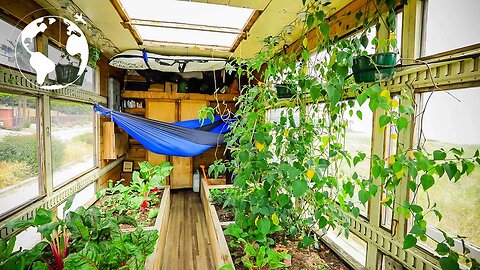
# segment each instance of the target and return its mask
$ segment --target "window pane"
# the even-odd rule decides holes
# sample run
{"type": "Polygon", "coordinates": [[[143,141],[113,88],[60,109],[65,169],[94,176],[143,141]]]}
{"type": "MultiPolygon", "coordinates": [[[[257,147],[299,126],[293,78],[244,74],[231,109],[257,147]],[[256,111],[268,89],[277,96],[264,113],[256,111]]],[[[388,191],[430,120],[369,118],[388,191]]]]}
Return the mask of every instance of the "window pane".
{"type": "Polygon", "coordinates": [[[51,100],[52,142],[52,157],[53,177],[54,187],[57,187],[77,176],[79,176],[95,166],[95,156],[94,113],[91,105],[61,100],[51,100]]]}
{"type": "Polygon", "coordinates": [[[38,131],[37,127],[38,119],[38,103],[36,98],[3,93],[0,92],[0,215],[22,204],[39,196],[40,192],[39,176],[38,131]]]}
{"type": "Polygon", "coordinates": [[[57,216],[61,219],[63,219],[66,214],[71,211],[75,211],[78,207],[83,206],[85,206],[87,203],[96,198],[95,189],[95,183],[93,183],[88,186],[77,193],[76,193],[72,204],[67,213],[64,212],[65,202],[61,204],[57,207],[57,216]]]}
{"type": "MultiPolygon", "coordinates": [[[[34,72],[33,68],[29,65],[30,56],[29,52],[25,49],[20,40],[17,44],[21,31],[20,29],[0,19],[0,63],[17,69],[17,61],[18,65],[22,70],[30,72],[34,72]],[[15,56],[15,50],[17,50],[17,56],[17,60],[15,56]]],[[[28,48],[31,52],[36,51],[35,39],[29,42],[28,48]]]]}
{"type": "Polygon", "coordinates": [[[236,34],[213,32],[194,30],[177,29],[169,28],[158,27],[144,26],[136,26],[137,29],[141,36],[145,40],[157,41],[170,42],[176,42],[188,44],[210,45],[215,46],[223,46],[228,47],[232,46],[238,35],[236,34]]]}
{"type": "Polygon", "coordinates": [[[480,42],[480,16],[477,15],[480,8],[480,1],[476,0],[459,0],[455,1],[447,0],[428,0],[426,6],[427,10],[427,14],[425,38],[425,55],[430,55],[475,44],[480,42]]]}
{"type": "MultiPolygon", "coordinates": [[[[448,91],[454,98],[444,91],[433,93],[429,101],[425,111],[422,128],[425,139],[423,146],[427,152],[431,153],[436,149],[443,148],[447,150],[453,147],[465,149],[465,157],[472,157],[476,149],[480,149],[480,122],[477,117],[480,113],[480,88],[470,88],[462,90],[448,91]]],[[[426,217],[430,226],[442,229],[455,236],[459,235],[467,237],[467,241],[480,247],[480,231],[477,224],[480,219],[480,166],[476,165],[476,169],[472,174],[463,176],[457,183],[452,183],[445,175],[441,178],[435,177],[435,185],[429,189],[429,198],[432,203],[436,202],[438,209],[444,214],[440,223],[432,212],[426,217]]],[[[419,191],[418,198],[418,203],[426,208],[428,204],[428,199],[425,193],[419,191]]],[[[424,106],[431,93],[424,93],[421,98],[424,106]]]]}
{"type": "Polygon", "coordinates": [[[367,243],[354,234],[350,232],[348,238],[345,237],[344,233],[338,230],[334,231],[335,230],[330,230],[323,236],[327,238],[333,242],[348,254],[359,263],[365,267],[366,263],[367,243]]]}

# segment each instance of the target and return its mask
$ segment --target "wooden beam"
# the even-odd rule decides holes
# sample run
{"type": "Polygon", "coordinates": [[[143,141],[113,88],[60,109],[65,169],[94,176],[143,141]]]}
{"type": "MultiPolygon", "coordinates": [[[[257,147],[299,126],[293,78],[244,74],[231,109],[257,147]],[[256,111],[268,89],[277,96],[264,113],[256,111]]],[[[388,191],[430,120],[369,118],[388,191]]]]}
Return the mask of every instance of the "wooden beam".
{"type": "Polygon", "coordinates": [[[222,101],[235,101],[238,95],[232,94],[222,94],[212,95],[192,93],[170,93],[150,91],[127,91],[122,92],[122,98],[129,98],[146,99],[144,98],[153,99],[176,100],[198,100],[217,101],[215,100],[222,101]]]}
{"type": "Polygon", "coordinates": [[[183,23],[179,22],[157,21],[152,20],[134,19],[129,20],[123,24],[126,24],[155,27],[169,28],[187,30],[202,31],[211,32],[224,33],[235,34],[239,34],[243,33],[242,29],[230,27],[214,26],[197,24],[183,23]]]}

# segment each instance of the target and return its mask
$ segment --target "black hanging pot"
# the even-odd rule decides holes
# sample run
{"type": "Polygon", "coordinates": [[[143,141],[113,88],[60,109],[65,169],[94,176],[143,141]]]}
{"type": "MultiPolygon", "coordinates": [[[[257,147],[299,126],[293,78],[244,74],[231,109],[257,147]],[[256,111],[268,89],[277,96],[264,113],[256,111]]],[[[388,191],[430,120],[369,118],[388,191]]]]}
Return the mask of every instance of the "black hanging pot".
{"type": "Polygon", "coordinates": [[[57,64],[55,68],[56,76],[57,80],[56,78],[57,83],[62,84],[75,83],[73,84],[81,86],[83,83],[84,78],[86,71],[81,75],[77,78],[79,70],[79,67],[69,64],[65,65],[61,64],[57,64]]]}
{"type": "Polygon", "coordinates": [[[276,84],[275,87],[276,87],[277,95],[278,98],[291,98],[294,94],[294,89],[295,86],[291,84],[276,84]]]}

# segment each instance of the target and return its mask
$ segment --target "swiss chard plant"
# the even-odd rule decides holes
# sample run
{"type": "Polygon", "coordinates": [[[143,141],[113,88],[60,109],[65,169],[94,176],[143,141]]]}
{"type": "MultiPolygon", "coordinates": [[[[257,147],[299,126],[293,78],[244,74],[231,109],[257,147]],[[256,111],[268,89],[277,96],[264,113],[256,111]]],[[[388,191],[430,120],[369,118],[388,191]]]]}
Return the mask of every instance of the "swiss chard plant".
{"type": "MultiPolygon", "coordinates": [[[[226,135],[227,148],[231,152],[232,160],[215,163],[211,170],[218,174],[228,169],[234,176],[235,197],[235,223],[224,232],[235,237],[238,245],[243,241],[263,246],[267,249],[274,245],[273,237],[279,235],[301,239],[299,247],[312,245],[315,241],[317,230],[340,229],[348,236],[351,218],[358,218],[363,207],[373,198],[381,198],[381,204],[412,224],[402,242],[405,250],[416,245],[418,240],[428,240],[426,215],[435,215],[441,220],[442,214],[432,201],[426,209],[415,202],[418,192],[428,192],[435,184],[435,177],[447,176],[450,181],[457,182],[470,173],[480,164],[479,150],[471,156],[465,156],[463,149],[437,149],[431,153],[415,142],[399,144],[395,153],[384,156],[376,151],[372,154],[347,149],[346,144],[349,119],[364,121],[363,111],[358,108],[364,105],[377,117],[379,132],[383,134],[386,129],[393,130],[392,139],[396,139],[399,134],[409,138],[414,125],[415,115],[414,88],[409,83],[400,91],[393,93],[379,84],[357,84],[349,74],[356,55],[365,54],[365,36],[341,39],[335,34],[327,16],[328,10],[319,0],[307,5],[294,24],[302,29],[298,44],[285,50],[285,40],[291,40],[292,25],[287,26],[280,35],[265,39],[263,50],[249,60],[239,59],[236,72],[240,75],[245,73],[251,83],[242,89],[237,104],[236,121],[231,124],[232,131],[226,135]],[[292,97],[286,100],[279,100],[274,89],[275,84],[287,81],[291,85],[292,97]],[[398,191],[405,184],[411,196],[399,196],[398,191]],[[306,34],[319,37],[313,47],[306,34]],[[366,171],[361,171],[361,163],[371,164],[366,171]],[[278,118],[270,117],[275,112],[278,118]]],[[[439,263],[442,269],[459,269],[459,260],[463,260],[470,269],[478,269],[479,263],[468,255],[469,251],[463,244],[463,250],[456,249],[452,236],[445,234],[445,241],[438,243],[436,252],[441,256],[439,263]]],[[[389,30],[394,29],[395,1],[373,1],[378,6],[377,11],[386,10],[389,30]]],[[[370,25],[364,19],[379,20],[381,14],[363,14],[355,14],[357,26],[370,25]]],[[[395,42],[376,39],[373,43],[395,45],[395,42]]]]}
{"type": "MultiPolygon", "coordinates": [[[[125,232],[120,231],[120,224],[129,224],[136,226],[135,220],[130,216],[108,217],[103,217],[98,208],[93,206],[88,209],[81,207],[68,213],[64,219],[59,219],[52,210],[40,208],[32,219],[11,222],[8,226],[14,228],[22,228],[35,227],[44,239],[32,249],[11,252],[16,238],[11,239],[5,249],[1,248],[5,242],[0,242],[0,250],[1,260],[0,269],[83,269],[87,270],[94,269],[119,269],[123,268],[134,269],[143,269],[147,256],[154,251],[154,246],[158,237],[157,230],[145,231],[138,227],[135,231],[125,232]]],[[[73,197],[67,201],[64,210],[68,210],[73,201],[73,197]]]]}
{"type": "MultiPolygon", "coordinates": [[[[139,163],[140,171],[134,171],[132,175],[132,181],[129,186],[123,185],[122,181],[113,184],[113,181],[109,180],[109,187],[98,192],[96,197],[99,198],[108,195],[104,201],[102,207],[106,213],[110,215],[123,214],[129,211],[137,211],[136,216],[145,211],[151,206],[157,204],[160,200],[158,193],[164,185],[165,178],[170,175],[173,168],[168,162],[164,162],[158,165],[153,166],[146,161],[139,163]]],[[[154,218],[158,213],[158,209],[150,209],[149,214],[149,218],[154,218]]]]}

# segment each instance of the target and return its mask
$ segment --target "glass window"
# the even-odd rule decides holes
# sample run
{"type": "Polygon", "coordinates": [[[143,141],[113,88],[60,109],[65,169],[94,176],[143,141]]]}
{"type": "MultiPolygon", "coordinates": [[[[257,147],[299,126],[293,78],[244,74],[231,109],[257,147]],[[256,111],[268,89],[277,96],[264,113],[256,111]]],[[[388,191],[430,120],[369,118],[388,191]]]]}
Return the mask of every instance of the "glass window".
{"type": "Polygon", "coordinates": [[[36,52],[36,47],[35,40],[28,40],[24,41],[29,45],[25,48],[19,38],[21,31],[22,30],[0,19],[0,64],[6,65],[15,68],[19,67],[22,70],[30,72],[34,72],[33,68],[29,65],[30,57],[30,52],[36,52]],[[14,57],[16,53],[17,57],[14,57]]]}
{"type": "Polygon", "coordinates": [[[0,91],[0,215],[21,205],[39,196],[40,192],[39,167],[39,134],[38,125],[39,121],[38,117],[38,102],[37,98],[24,96],[2,93],[0,91]]]}
{"type": "Polygon", "coordinates": [[[480,1],[476,0],[459,0],[455,1],[445,0],[428,0],[426,3],[426,11],[425,34],[423,47],[425,56],[431,55],[475,44],[480,43],[480,16],[477,15],[480,8],[480,1]],[[446,19],[448,14],[452,15],[456,14],[456,16],[446,19]]]}
{"type": "MultiPolygon", "coordinates": [[[[358,154],[358,152],[362,152],[366,154],[366,158],[361,162],[357,163],[355,167],[349,167],[347,163],[342,163],[341,172],[344,177],[351,177],[355,171],[361,179],[368,179],[370,176],[370,161],[371,151],[372,135],[373,115],[368,105],[368,101],[361,106],[359,106],[356,102],[353,107],[346,110],[344,117],[344,120],[348,122],[348,125],[345,134],[345,140],[344,147],[352,157],[358,154]],[[359,113],[362,117],[362,120],[358,118],[359,113]],[[350,110],[352,115],[350,117],[350,110]]],[[[367,216],[367,208],[368,202],[364,207],[357,198],[358,194],[357,190],[355,191],[353,200],[359,204],[360,212],[363,216],[367,216]]]]}
{"type": "Polygon", "coordinates": [[[348,238],[343,234],[345,233],[339,231],[329,230],[324,236],[334,243],[348,254],[355,260],[365,267],[366,263],[367,243],[354,234],[350,232],[348,238]]]}
{"type": "Polygon", "coordinates": [[[57,207],[57,216],[62,219],[63,219],[66,214],[71,211],[75,211],[78,207],[83,206],[87,206],[88,203],[93,201],[96,197],[95,188],[95,183],[91,184],[80,191],[76,193],[72,204],[69,210],[65,213],[63,210],[65,206],[65,202],[61,204],[57,207]]]}
{"type": "Polygon", "coordinates": [[[60,100],[51,100],[52,153],[52,157],[53,177],[54,187],[57,187],[77,176],[81,175],[95,166],[95,136],[94,132],[95,116],[91,105],[68,101],[60,100]]]}
{"type": "Polygon", "coordinates": [[[15,244],[14,251],[29,249],[33,248],[34,246],[42,240],[42,236],[38,231],[37,233],[37,228],[33,227],[30,227],[16,235],[16,240],[15,244]]]}
{"type": "MultiPolygon", "coordinates": [[[[421,105],[426,106],[421,129],[421,135],[420,145],[430,154],[437,149],[443,148],[447,150],[453,147],[465,149],[465,157],[472,157],[475,151],[480,148],[480,122],[477,117],[480,113],[480,88],[465,89],[421,94],[421,105]]],[[[466,241],[480,247],[480,232],[477,224],[480,219],[480,166],[476,163],[476,168],[471,175],[465,175],[456,183],[449,181],[446,175],[440,178],[435,175],[435,185],[429,189],[429,197],[423,192],[418,192],[417,203],[421,205],[426,209],[429,201],[436,204],[439,211],[443,213],[443,217],[440,223],[432,212],[425,216],[430,227],[428,232],[432,237],[436,237],[435,228],[441,229],[455,236],[459,235],[467,237],[466,241]]],[[[444,238],[439,233],[440,241],[444,238]]],[[[434,247],[429,241],[427,245],[434,247]]]]}
{"type": "Polygon", "coordinates": [[[156,4],[146,0],[121,0],[122,5],[134,24],[140,35],[144,40],[148,40],[172,42],[179,42],[189,44],[209,45],[230,47],[239,35],[253,13],[252,9],[205,3],[197,3],[189,1],[163,1],[156,4]],[[217,31],[207,30],[210,27],[215,27],[217,31]],[[197,32],[190,29],[199,29],[197,32]],[[142,8],[149,5],[148,9],[142,8]],[[146,26],[144,25],[156,25],[154,26],[146,26]]]}

